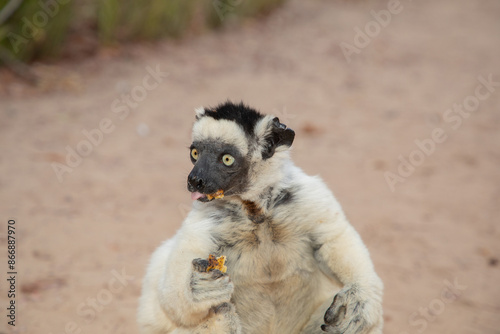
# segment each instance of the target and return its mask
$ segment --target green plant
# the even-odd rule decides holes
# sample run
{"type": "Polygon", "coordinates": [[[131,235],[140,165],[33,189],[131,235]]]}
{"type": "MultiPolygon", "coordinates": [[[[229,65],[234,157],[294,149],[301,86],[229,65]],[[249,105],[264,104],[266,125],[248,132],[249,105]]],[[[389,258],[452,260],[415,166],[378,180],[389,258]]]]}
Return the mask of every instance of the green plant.
{"type": "MultiPolygon", "coordinates": [[[[23,61],[27,61],[37,58],[56,58],[60,53],[61,47],[64,42],[72,16],[72,1],[63,0],[41,1],[31,0],[24,0],[17,9],[0,27],[0,46],[10,52],[14,57],[23,61]]],[[[4,8],[9,1],[5,0],[0,0],[0,8],[4,8]]]]}
{"type": "Polygon", "coordinates": [[[151,40],[160,38],[165,36],[176,37],[181,36],[183,32],[187,30],[190,24],[194,7],[198,1],[196,0],[145,0],[141,1],[127,0],[120,1],[116,0],[97,0],[96,8],[100,38],[104,43],[116,42],[120,42],[132,40],[151,40]]]}
{"type": "Polygon", "coordinates": [[[153,40],[165,37],[180,37],[193,26],[219,27],[229,21],[267,13],[286,0],[140,0],[80,0],[76,2],[72,0],[0,0],[0,46],[3,55],[0,59],[15,59],[27,62],[37,59],[47,59],[59,57],[64,46],[71,47],[71,43],[77,43],[79,34],[95,34],[92,38],[98,37],[102,44],[110,44],[141,40],[153,40]],[[71,40],[66,40],[71,30],[71,40]]]}

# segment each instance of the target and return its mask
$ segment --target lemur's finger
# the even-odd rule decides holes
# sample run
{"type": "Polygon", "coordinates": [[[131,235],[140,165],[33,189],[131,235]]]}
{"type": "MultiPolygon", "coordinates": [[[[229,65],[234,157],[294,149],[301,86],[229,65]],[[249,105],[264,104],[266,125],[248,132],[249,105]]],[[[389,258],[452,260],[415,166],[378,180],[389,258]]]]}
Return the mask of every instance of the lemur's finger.
{"type": "Polygon", "coordinates": [[[194,270],[200,272],[206,272],[209,265],[209,263],[207,260],[199,258],[197,258],[192,261],[193,267],[194,270]]]}
{"type": "Polygon", "coordinates": [[[339,323],[342,322],[345,317],[345,316],[347,309],[343,302],[343,299],[339,297],[338,293],[334,299],[331,305],[326,312],[324,318],[325,323],[329,325],[334,325],[339,323]]]}
{"type": "Polygon", "coordinates": [[[343,333],[348,334],[354,334],[361,333],[366,326],[366,321],[359,315],[352,319],[346,327],[343,333]]]}
{"type": "Polygon", "coordinates": [[[217,279],[225,275],[219,270],[217,269],[210,271],[212,279],[217,279]]]}

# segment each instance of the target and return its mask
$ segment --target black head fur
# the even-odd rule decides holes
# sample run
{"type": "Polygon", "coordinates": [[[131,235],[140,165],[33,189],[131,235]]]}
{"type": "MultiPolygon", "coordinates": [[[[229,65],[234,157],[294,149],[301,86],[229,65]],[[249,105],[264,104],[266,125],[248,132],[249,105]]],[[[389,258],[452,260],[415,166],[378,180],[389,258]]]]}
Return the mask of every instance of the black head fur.
{"type": "Polygon", "coordinates": [[[225,101],[227,102],[221,104],[214,108],[206,108],[204,115],[205,116],[211,117],[217,120],[223,119],[233,121],[242,127],[246,135],[251,137],[254,136],[254,128],[258,121],[265,116],[261,114],[254,109],[249,107],[245,105],[241,102],[239,104],[235,104],[229,101],[225,101]]]}
{"type": "MultiPolygon", "coordinates": [[[[219,105],[214,108],[213,107],[205,108],[203,114],[196,118],[205,117],[210,117],[219,120],[223,119],[226,120],[233,121],[240,126],[248,137],[255,137],[254,128],[259,121],[264,118],[264,115],[252,108],[240,102],[239,104],[232,103],[231,101],[227,101],[219,105]]],[[[265,144],[262,151],[262,157],[265,160],[273,156],[277,147],[284,145],[291,146],[293,142],[295,134],[293,130],[288,128],[285,124],[281,123],[277,117],[275,117],[271,125],[273,130],[266,136],[265,144]]]]}

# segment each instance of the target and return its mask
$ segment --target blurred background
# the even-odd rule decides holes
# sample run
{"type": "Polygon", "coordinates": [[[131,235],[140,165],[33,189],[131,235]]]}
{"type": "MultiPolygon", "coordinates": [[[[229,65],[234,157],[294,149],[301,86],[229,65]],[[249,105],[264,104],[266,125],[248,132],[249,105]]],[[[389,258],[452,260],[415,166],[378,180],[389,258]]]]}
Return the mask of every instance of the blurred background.
{"type": "Polygon", "coordinates": [[[389,0],[270,0],[150,0],[140,1],[0,0],[0,209],[2,224],[0,230],[0,333],[136,333],[135,314],[145,268],[154,249],[177,230],[191,206],[185,182],[191,167],[188,150],[195,107],[215,105],[227,99],[245,102],[264,113],[276,115],[297,134],[291,153],[295,162],[309,174],[320,175],[330,187],[369,248],[376,268],[385,284],[384,309],[385,333],[405,334],[426,333],[500,333],[500,24],[500,2],[495,0],[389,0]],[[8,325],[7,267],[7,220],[14,219],[16,231],[16,327],[8,325]]]}

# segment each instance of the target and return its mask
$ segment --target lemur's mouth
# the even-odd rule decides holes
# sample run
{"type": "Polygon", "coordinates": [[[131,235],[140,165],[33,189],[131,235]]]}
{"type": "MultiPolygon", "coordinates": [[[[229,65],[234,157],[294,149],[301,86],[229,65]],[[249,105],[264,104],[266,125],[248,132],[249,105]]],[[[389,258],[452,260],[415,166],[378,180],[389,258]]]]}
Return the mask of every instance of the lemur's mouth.
{"type": "Polygon", "coordinates": [[[191,195],[191,199],[194,201],[199,199],[206,198],[206,195],[199,192],[192,192],[191,195]]]}
{"type": "Polygon", "coordinates": [[[203,202],[207,201],[208,200],[207,195],[201,193],[196,191],[195,191],[191,193],[191,199],[194,201],[199,200],[203,202]]]}
{"type": "Polygon", "coordinates": [[[224,197],[224,191],[221,189],[214,193],[210,194],[204,194],[196,191],[191,193],[191,198],[193,201],[198,200],[203,201],[201,202],[210,201],[214,199],[220,199],[224,197]]]}

